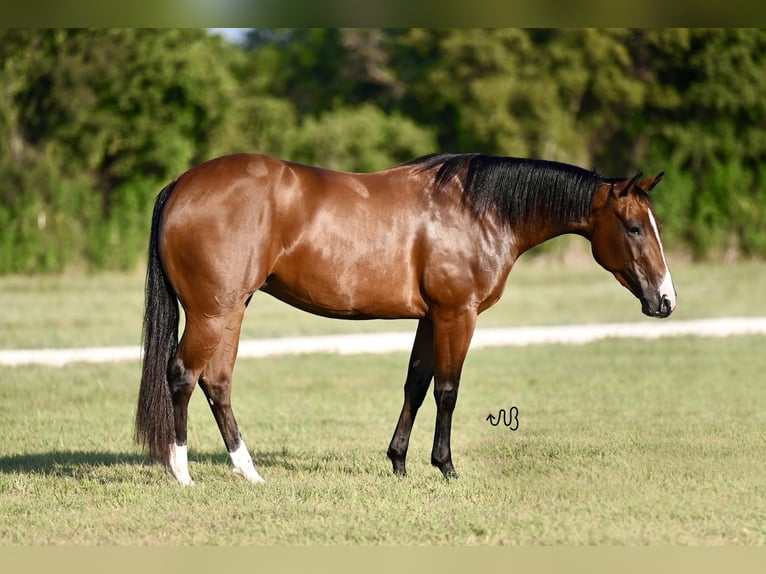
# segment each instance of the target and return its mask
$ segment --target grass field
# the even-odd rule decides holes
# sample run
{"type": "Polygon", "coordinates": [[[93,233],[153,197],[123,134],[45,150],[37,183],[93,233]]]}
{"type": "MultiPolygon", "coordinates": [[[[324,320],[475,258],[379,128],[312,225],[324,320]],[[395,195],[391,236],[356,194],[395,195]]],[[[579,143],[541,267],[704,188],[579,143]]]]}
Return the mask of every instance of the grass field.
{"type": "MultiPolygon", "coordinates": [[[[26,348],[134,345],[139,343],[143,310],[143,275],[135,273],[66,277],[0,277],[0,348],[26,348]]],[[[639,302],[609,274],[597,267],[586,253],[587,263],[575,268],[540,263],[522,258],[511,273],[505,293],[501,301],[480,316],[479,327],[638,321],[655,321],[641,315],[639,302]]],[[[677,265],[672,270],[678,297],[678,307],[671,320],[727,316],[766,316],[766,264],[743,263],[735,265],[677,265]]],[[[291,308],[265,294],[257,293],[246,314],[242,332],[243,338],[397,330],[416,330],[413,321],[339,321],[313,316],[291,308]]]]}
{"type": "MultiPolygon", "coordinates": [[[[340,357],[325,355],[239,361],[235,375],[234,408],[265,484],[255,488],[230,474],[227,456],[201,392],[194,395],[190,411],[190,463],[196,487],[181,489],[158,467],[148,465],[131,440],[139,367],[137,363],[6,368],[0,383],[0,544],[402,544],[411,545],[640,544],[766,544],[766,476],[762,468],[766,445],[765,338],[700,339],[691,337],[653,341],[608,340],[586,345],[474,350],[469,354],[453,427],[453,456],[461,479],[447,482],[429,463],[435,409],[430,398],[423,406],[413,433],[406,480],[392,476],[385,452],[399,411],[406,354],[340,357]],[[486,423],[487,414],[513,406],[520,411],[517,431],[486,423]]],[[[2,347],[136,343],[141,311],[141,277],[109,275],[86,278],[0,279],[0,298],[12,315],[1,319],[2,347]]],[[[640,320],[638,304],[604,272],[531,266],[508,288],[506,302],[481,325],[640,320]]],[[[729,267],[680,267],[676,272],[680,318],[766,314],[766,272],[761,265],[749,264],[729,267]]],[[[353,324],[298,316],[263,301],[259,322],[253,320],[250,335],[338,332],[343,325],[358,329],[391,328],[384,322],[353,324]]]]}

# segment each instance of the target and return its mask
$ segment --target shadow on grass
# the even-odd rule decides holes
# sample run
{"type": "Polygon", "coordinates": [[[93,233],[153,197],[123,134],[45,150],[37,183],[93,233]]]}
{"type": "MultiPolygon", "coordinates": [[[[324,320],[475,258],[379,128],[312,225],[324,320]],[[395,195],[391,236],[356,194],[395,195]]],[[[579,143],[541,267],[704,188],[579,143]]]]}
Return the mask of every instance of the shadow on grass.
{"type": "MultiPolygon", "coordinates": [[[[91,471],[98,468],[106,468],[122,466],[140,466],[145,467],[154,466],[145,455],[134,453],[121,453],[92,451],[88,452],[63,450],[35,454],[0,456],[0,473],[8,474],[17,473],[77,477],[82,476],[84,471],[91,471]]],[[[310,461],[299,453],[293,453],[281,448],[281,450],[253,452],[253,458],[258,468],[281,468],[286,470],[299,471],[311,470],[311,467],[326,465],[330,457],[322,456],[310,461]]],[[[229,464],[229,457],[224,453],[192,452],[188,455],[191,464],[229,464]]]]}
{"type": "Polygon", "coordinates": [[[10,474],[14,473],[37,474],[52,476],[81,476],[84,470],[97,468],[148,464],[145,456],[139,454],[123,453],[59,451],[24,455],[0,456],[0,473],[10,474]]]}

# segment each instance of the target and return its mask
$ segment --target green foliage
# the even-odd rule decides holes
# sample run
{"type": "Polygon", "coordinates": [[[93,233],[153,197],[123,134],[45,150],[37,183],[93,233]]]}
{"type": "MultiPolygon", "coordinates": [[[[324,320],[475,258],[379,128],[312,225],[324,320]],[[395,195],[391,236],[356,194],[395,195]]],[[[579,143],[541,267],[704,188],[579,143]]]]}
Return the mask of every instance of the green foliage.
{"type": "Polygon", "coordinates": [[[665,99],[655,98],[648,107],[648,117],[654,124],[648,155],[655,163],[666,162],[665,170],[675,174],[684,184],[663,191],[662,195],[679,193],[678,199],[657,196],[658,205],[675,204],[674,213],[664,218],[697,258],[737,253],[747,256],[763,256],[766,242],[766,210],[764,202],[765,183],[762,166],[766,157],[766,104],[760,96],[766,89],[766,32],[758,30],[693,30],[674,33],[675,44],[663,45],[658,37],[650,37],[650,48],[667,55],[673,49],[675,57],[666,57],[658,70],[658,76],[675,82],[675,86],[665,89],[665,99]]]}
{"type": "Polygon", "coordinates": [[[299,131],[297,115],[291,103],[283,99],[265,95],[260,95],[248,98],[242,98],[233,103],[232,117],[236,118],[236,122],[225,122],[218,126],[218,143],[212,147],[211,156],[220,155],[225,153],[245,151],[256,151],[280,157],[290,158],[294,153],[295,139],[299,131]]]}
{"type": "Polygon", "coordinates": [[[89,228],[88,244],[86,255],[95,268],[128,270],[134,268],[145,253],[150,227],[154,196],[159,188],[155,179],[140,180],[136,178],[125,183],[114,189],[110,195],[111,202],[108,214],[104,215],[89,228]]]}
{"type": "Polygon", "coordinates": [[[85,231],[88,224],[93,218],[95,206],[86,181],[81,177],[65,177],[49,147],[39,153],[30,153],[9,162],[7,157],[0,157],[0,172],[3,176],[0,180],[0,273],[60,272],[72,263],[85,247],[85,231]]]}
{"type": "Polygon", "coordinates": [[[253,30],[244,49],[199,30],[18,30],[0,30],[0,272],[56,272],[77,264],[97,268],[130,268],[143,260],[151,200],[166,182],[199,161],[234,151],[256,151],[344,170],[373,171],[430,151],[468,151],[547,158],[578,164],[614,176],[664,170],[667,176],[655,199],[670,246],[689,250],[697,259],[735,253],[748,257],[766,256],[766,123],[766,31],[753,29],[563,29],[541,30],[499,29],[319,29],[253,30]]]}
{"type": "Polygon", "coordinates": [[[412,121],[398,114],[386,115],[373,105],[368,104],[357,108],[343,108],[327,112],[316,118],[308,118],[296,134],[295,149],[295,158],[300,161],[346,171],[371,171],[429,153],[434,149],[435,143],[431,133],[419,127],[412,121]]]}
{"type": "Polygon", "coordinates": [[[145,248],[152,198],[165,182],[225,144],[216,139],[221,124],[229,120],[237,86],[230,65],[220,63],[228,53],[233,64],[240,52],[199,30],[49,30],[29,32],[6,31],[3,35],[13,47],[5,50],[0,78],[6,80],[0,138],[3,202],[0,207],[0,221],[9,221],[0,233],[0,272],[59,271],[78,258],[97,268],[128,268],[136,265],[145,248]]]}

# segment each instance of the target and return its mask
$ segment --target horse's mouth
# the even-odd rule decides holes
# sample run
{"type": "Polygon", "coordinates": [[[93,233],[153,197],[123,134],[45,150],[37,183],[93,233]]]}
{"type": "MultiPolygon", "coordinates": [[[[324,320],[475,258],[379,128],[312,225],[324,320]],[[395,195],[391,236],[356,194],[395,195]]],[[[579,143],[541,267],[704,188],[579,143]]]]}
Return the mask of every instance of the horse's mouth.
{"type": "Polygon", "coordinates": [[[613,273],[619,282],[629,290],[641,302],[642,312],[647,316],[655,318],[667,318],[673,311],[675,307],[675,294],[668,296],[668,290],[663,288],[666,285],[661,285],[659,289],[649,287],[646,282],[637,277],[622,273],[613,273]],[[646,296],[647,291],[652,295],[646,296]]]}
{"type": "Polygon", "coordinates": [[[640,297],[642,307],[642,311],[645,315],[656,318],[667,318],[673,311],[673,306],[671,301],[667,295],[663,295],[657,294],[653,305],[646,297],[640,297]]]}

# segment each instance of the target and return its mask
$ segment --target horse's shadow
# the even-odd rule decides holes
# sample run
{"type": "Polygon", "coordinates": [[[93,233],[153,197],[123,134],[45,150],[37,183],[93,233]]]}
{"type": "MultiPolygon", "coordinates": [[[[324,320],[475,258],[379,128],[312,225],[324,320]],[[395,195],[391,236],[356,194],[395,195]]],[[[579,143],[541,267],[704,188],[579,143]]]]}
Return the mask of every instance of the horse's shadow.
{"type": "Polygon", "coordinates": [[[145,456],[134,453],[122,453],[91,451],[80,451],[62,450],[31,454],[0,456],[0,473],[5,474],[15,474],[13,473],[66,477],[81,477],[90,470],[124,466],[144,466],[149,464],[145,456]]]}
{"type": "MultiPolygon", "coordinates": [[[[139,453],[121,452],[61,450],[32,454],[0,456],[0,474],[25,474],[62,477],[80,478],[95,471],[121,467],[138,467],[147,468],[160,466],[151,464],[147,456],[139,453]]],[[[264,451],[252,453],[260,468],[282,468],[288,470],[294,470],[305,465],[284,449],[264,451]]],[[[229,458],[225,453],[189,452],[189,461],[193,464],[229,464],[229,458]]]]}

